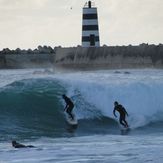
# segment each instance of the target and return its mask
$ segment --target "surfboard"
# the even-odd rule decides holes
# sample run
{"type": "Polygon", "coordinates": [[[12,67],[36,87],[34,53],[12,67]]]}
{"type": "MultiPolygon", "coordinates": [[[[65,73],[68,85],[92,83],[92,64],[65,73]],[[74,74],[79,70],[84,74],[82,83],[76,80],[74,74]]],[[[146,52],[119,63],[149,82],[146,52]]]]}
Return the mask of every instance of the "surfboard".
{"type": "Polygon", "coordinates": [[[121,134],[124,135],[128,134],[131,130],[129,127],[125,128],[126,127],[120,127],[121,134]]]}
{"type": "Polygon", "coordinates": [[[127,131],[132,130],[128,127],[126,128],[121,128],[121,130],[127,131]]]}
{"type": "Polygon", "coordinates": [[[125,131],[129,131],[130,129],[130,127],[125,127],[119,124],[120,130],[125,131]]]}
{"type": "Polygon", "coordinates": [[[65,114],[67,123],[70,125],[78,125],[78,121],[75,115],[74,113],[73,115],[74,119],[72,120],[70,116],[66,113],[65,114]]]}

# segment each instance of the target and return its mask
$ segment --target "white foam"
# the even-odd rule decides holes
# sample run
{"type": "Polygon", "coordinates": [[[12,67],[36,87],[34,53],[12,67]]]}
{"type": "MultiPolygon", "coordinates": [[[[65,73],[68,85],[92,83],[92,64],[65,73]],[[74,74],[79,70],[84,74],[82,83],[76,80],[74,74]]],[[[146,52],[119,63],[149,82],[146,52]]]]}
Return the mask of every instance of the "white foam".
{"type": "Polygon", "coordinates": [[[162,154],[163,148],[163,141],[162,135],[148,136],[149,135],[141,136],[135,136],[107,135],[96,135],[92,136],[79,137],[65,138],[59,138],[53,139],[47,138],[43,138],[34,142],[29,142],[37,148],[19,149],[15,149],[8,143],[0,143],[1,151],[1,155],[0,162],[11,162],[18,163],[23,162],[28,163],[28,162],[32,163],[47,162],[60,162],[64,163],[69,162],[67,163],[74,162],[102,162],[106,163],[110,162],[112,163],[121,162],[130,163],[130,162],[134,163],[141,162],[156,162],[161,163],[163,160],[162,154]]]}
{"type": "MultiPolygon", "coordinates": [[[[83,73],[79,73],[64,75],[64,79],[60,76],[59,78],[67,84],[69,84],[68,93],[70,96],[74,96],[75,92],[79,91],[83,99],[95,108],[99,110],[104,116],[113,117],[112,111],[114,106],[113,105],[114,101],[120,102],[126,109],[130,115],[128,119],[129,122],[132,127],[137,127],[142,126],[148,123],[153,120],[158,121],[162,119],[156,117],[157,113],[159,112],[163,113],[163,102],[162,98],[163,86],[163,70],[127,70],[127,74],[125,70],[119,72],[121,73],[114,73],[114,71],[100,71],[83,73]]],[[[83,106],[86,108],[88,106],[83,106]]]]}
{"type": "Polygon", "coordinates": [[[114,118],[112,113],[113,109],[113,104],[115,100],[121,103],[126,109],[130,115],[128,119],[129,123],[132,127],[137,127],[142,126],[152,121],[158,121],[163,119],[161,115],[163,112],[163,102],[162,98],[163,86],[163,70],[114,70],[100,71],[84,72],[53,74],[35,74],[36,69],[29,70],[10,70],[0,71],[0,88],[15,81],[24,79],[33,78],[45,78],[50,77],[55,79],[60,80],[67,90],[68,96],[72,97],[75,102],[76,109],[74,111],[78,118],[87,118],[93,116],[97,116],[101,114],[109,117],[114,118]]]}

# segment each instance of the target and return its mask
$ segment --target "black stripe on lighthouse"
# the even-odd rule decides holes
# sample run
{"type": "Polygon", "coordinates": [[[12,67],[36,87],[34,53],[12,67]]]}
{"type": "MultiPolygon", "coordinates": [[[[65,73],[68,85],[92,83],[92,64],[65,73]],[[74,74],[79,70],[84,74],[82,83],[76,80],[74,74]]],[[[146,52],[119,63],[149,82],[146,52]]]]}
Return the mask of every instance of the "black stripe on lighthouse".
{"type": "Polygon", "coordinates": [[[98,25],[83,25],[82,28],[83,31],[98,30],[98,25]]]}
{"type": "MultiPolygon", "coordinates": [[[[82,38],[82,42],[90,42],[90,36],[83,36],[82,38]]],[[[96,36],[95,39],[96,42],[100,41],[99,40],[99,36],[96,36]]]]}
{"type": "Polygon", "coordinates": [[[83,14],[83,19],[97,19],[97,13],[93,14],[83,14]]]}

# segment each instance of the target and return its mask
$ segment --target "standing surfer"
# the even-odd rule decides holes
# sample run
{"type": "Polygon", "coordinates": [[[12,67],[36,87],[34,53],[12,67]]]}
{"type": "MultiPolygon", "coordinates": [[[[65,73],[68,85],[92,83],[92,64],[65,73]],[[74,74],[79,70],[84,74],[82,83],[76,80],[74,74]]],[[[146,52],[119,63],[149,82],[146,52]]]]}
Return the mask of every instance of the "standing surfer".
{"type": "Polygon", "coordinates": [[[128,117],[128,114],[125,108],[120,104],[116,101],[114,103],[114,108],[113,113],[116,118],[117,116],[115,113],[115,111],[118,111],[120,115],[119,120],[120,124],[124,126],[126,128],[128,128],[129,127],[127,121],[125,120],[126,114],[128,117]]]}
{"type": "Polygon", "coordinates": [[[69,99],[66,95],[62,95],[63,99],[65,100],[66,104],[64,111],[66,111],[68,113],[72,120],[74,119],[73,114],[72,116],[72,111],[74,107],[74,105],[70,98],[69,99]]]}

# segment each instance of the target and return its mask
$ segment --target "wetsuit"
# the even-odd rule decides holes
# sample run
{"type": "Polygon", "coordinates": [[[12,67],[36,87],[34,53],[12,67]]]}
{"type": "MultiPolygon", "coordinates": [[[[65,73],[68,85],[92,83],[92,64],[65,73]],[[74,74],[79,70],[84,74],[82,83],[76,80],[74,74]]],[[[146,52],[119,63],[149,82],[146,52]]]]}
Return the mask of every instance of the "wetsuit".
{"type": "Polygon", "coordinates": [[[25,145],[18,143],[15,141],[13,141],[12,144],[13,147],[16,148],[31,148],[35,146],[29,145],[25,145]]]}
{"type": "Polygon", "coordinates": [[[74,107],[74,105],[72,101],[70,100],[71,99],[66,96],[64,96],[64,99],[66,103],[65,111],[66,109],[66,111],[73,120],[74,118],[72,114],[72,111],[74,107]]]}
{"type": "Polygon", "coordinates": [[[117,117],[115,113],[115,111],[118,111],[120,115],[119,119],[120,125],[121,123],[124,127],[128,127],[128,124],[126,120],[125,121],[126,114],[128,117],[128,114],[125,109],[122,105],[119,104],[115,106],[113,112],[114,116],[117,117]]]}

